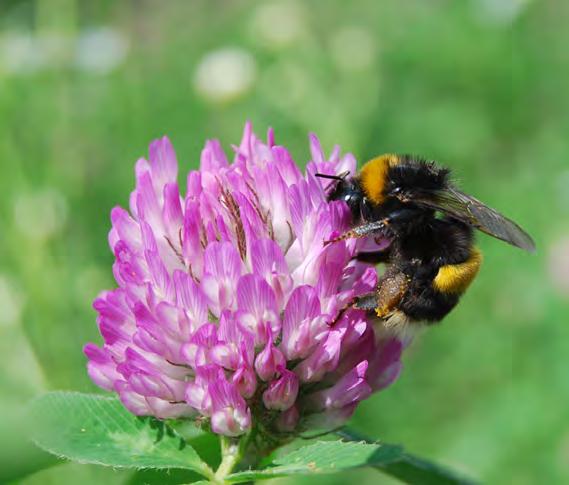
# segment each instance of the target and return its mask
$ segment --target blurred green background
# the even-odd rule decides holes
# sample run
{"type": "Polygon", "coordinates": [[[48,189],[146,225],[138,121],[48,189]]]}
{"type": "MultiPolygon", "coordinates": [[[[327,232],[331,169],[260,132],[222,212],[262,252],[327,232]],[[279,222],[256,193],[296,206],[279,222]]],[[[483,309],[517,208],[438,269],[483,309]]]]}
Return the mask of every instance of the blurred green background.
{"type": "MultiPolygon", "coordinates": [[[[487,483],[569,483],[569,110],[568,2],[564,0],[428,0],[273,2],[223,1],[1,0],[0,5],[0,407],[0,481],[27,484],[120,484],[144,482],[130,472],[64,463],[22,478],[51,459],[24,443],[16,418],[26,400],[48,388],[97,391],[87,378],[82,347],[86,341],[100,342],[90,302],[102,288],[112,288],[111,255],[106,242],[111,207],[126,204],[134,184],[133,165],[153,138],[166,134],[172,139],[184,172],[196,167],[205,138],[218,137],[228,151],[240,138],[244,120],[251,119],[259,135],[273,125],[278,143],[288,146],[300,165],[309,159],[307,132],[317,132],[327,153],[337,142],[361,162],[376,154],[390,151],[418,153],[452,167],[463,188],[520,222],[535,237],[539,252],[532,256],[484,236],[479,239],[486,258],[480,275],[457,309],[440,325],[423,334],[406,353],[404,374],[394,386],[363,403],[352,420],[353,427],[372,437],[405,445],[410,451],[451,466],[487,483]]],[[[321,478],[321,483],[392,483],[375,471],[361,471],[321,478]]],[[[309,479],[279,480],[279,483],[309,483],[309,479]]]]}

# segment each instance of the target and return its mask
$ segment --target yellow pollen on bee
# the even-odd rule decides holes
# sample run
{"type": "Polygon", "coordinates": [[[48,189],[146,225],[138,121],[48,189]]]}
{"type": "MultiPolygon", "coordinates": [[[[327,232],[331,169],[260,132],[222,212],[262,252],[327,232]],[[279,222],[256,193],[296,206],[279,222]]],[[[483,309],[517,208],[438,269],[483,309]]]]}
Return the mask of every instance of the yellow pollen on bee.
{"type": "Polygon", "coordinates": [[[361,184],[366,196],[375,204],[380,204],[384,201],[385,197],[384,191],[387,180],[388,169],[400,163],[399,156],[392,154],[384,154],[369,161],[362,167],[360,175],[361,184]]]}
{"type": "Polygon", "coordinates": [[[433,281],[433,287],[437,290],[443,293],[459,294],[464,292],[472,282],[478,273],[482,260],[482,254],[479,249],[473,247],[467,260],[462,263],[451,265],[447,265],[440,267],[436,276],[433,281]]]}
{"type": "Polygon", "coordinates": [[[375,310],[376,314],[379,318],[383,318],[389,314],[391,310],[390,309],[387,305],[383,305],[381,306],[376,308],[375,310]]]}

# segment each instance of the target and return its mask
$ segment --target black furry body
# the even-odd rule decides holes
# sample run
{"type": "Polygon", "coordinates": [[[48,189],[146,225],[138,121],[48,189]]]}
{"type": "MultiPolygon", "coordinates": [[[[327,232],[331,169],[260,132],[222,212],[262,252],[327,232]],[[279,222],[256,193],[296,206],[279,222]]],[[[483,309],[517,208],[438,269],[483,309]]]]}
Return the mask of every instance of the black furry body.
{"type": "MultiPolygon", "coordinates": [[[[330,195],[329,200],[345,200],[352,212],[354,229],[345,237],[360,237],[373,236],[377,240],[390,239],[389,248],[379,252],[358,254],[357,259],[375,264],[386,263],[386,270],[380,278],[377,292],[361,298],[355,303],[356,307],[375,312],[381,318],[387,320],[396,312],[402,313],[408,323],[421,322],[431,323],[439,321],[447,315],[459,301],[462,291],[441,291],[433,283],[441,267],[463,263],[472,255],[474,236],[472,228],[464,222],[431,208],[413,202],[422,193],[443,192],[450,186],[449,171],[434,164],[408,156],[398,156],[396,165],[389,167],[382,176],[383,193],[369,196],[371,183],[362,176],[338,183],[330,195]],[[389,288],[390,283],[396,290],[389,288]]],[[[373,186],[377,185],[377,180],[372,180],[373,186]]]]}
{"type": "Polygon", "coordinates": [[[445,317],[458,303],[461,293],[447,293],[437,290],[433,285],[433,281],[442,266],[463,263],[470,255],[474,239],[472,230],[464,224],[449,218],[437,219],[433,214],[422,218],[416,225],[412,223],[402,231],[396,230],[391,244],[385,256],[385,260],[391,272],[398,271],[406,275],[408,279],[408,286],[399,303],[398,307],[411,321],[436,322],[445,317]]]}

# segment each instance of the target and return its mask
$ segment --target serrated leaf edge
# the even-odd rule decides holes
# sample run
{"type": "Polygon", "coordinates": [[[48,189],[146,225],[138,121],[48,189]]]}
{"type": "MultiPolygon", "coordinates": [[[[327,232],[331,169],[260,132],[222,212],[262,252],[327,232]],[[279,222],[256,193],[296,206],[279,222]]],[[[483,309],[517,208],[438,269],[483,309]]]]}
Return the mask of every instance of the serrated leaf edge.
{"type": "MultiPolygon", "coordinates": [[[[90,464],[120,469],[146,470],[153,469],[164,470],[174,468],[182,468],[179,466],[174,467],[161,465],[153,466],[136,466],[109,464],[95,459],[90,460],[64,455],[58,452],[36,439],[30,436],[30,441],[39,448],[61,459],[81,464],[90,464]]],[[[26,404],[26,414],[30,415],[33,405],[40,399],[56,395],[63,396],[77,396],[94,398],[111,402],[121,402],[115,396],[107,396],[100,394],[61,390],[62,391],[50,391],[34,397],[26,404]]],[[[194,471],[206,478],[210,478],[214,476],[214,472],[194,448],[186,442],[186,446],[191,448],[199,458],[202,465],[201,467],[184,465],[183,469],[194,471]]]]}

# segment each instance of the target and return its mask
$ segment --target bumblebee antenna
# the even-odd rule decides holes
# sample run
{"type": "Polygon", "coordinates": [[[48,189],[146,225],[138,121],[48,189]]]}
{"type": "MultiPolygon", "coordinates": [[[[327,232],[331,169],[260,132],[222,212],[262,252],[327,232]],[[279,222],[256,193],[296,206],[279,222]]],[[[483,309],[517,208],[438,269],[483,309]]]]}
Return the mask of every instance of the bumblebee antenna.
{"type": "Polygon", "coordinates": [[[319,173],[315,173],[316,177],[328,179],[342,181],[348,176],[350,172],[346,171],[339,175],[331,175],[319,173]]]}

